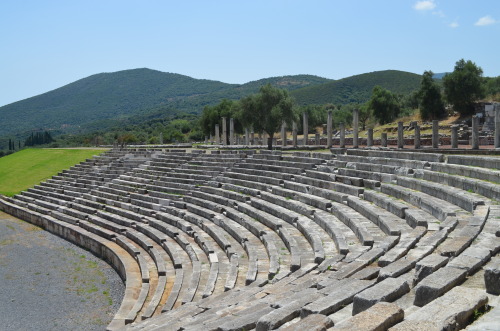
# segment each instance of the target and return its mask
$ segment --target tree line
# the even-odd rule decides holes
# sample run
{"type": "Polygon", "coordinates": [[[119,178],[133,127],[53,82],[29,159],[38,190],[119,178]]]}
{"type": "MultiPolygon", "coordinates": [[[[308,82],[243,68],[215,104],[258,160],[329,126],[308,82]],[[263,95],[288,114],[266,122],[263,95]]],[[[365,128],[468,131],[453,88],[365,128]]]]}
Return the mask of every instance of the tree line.
{"type": "Polygon", "coordinates": [[[43,132],[31,133],[31,135],[27,138],[26,139],[24,145],[26,146],[30,146],[43,145],[48,144],[54,141],[49,131],[45,131],[43,132]]]}
{"type": "Polygon", "coordinates": [[[486,95],[500,95],[500,77],[492,78],[482,78],[483,70],[470,60],[466,61],[462,59],[455,63],[454,71],[445,75],[440,83],[434,79],[432,70],[423,73],[419,90],[406,95],[398,95],[380,86],[374,86],[370,100],[363,104],[333,105],[334,104],[297,106],[286,90],[279,89],[269,84],[261,87],[258,93],[243,98],[238,101],[224,99],[218,105],[205,107],[200,118],[201,131],[207,136],[215,134],[215,124],[222,128],[223,119],[235,118],[235,133],[243,134],[245,128],[249,128],[258,133],[268,133],[268,148],[272,148],[272,139],[275,133],[279,131],[283,123],[290,129],[295,121],[299,134],[303,132],[301,116],[306,112],[308,116],[309,129],[313,129],[318,126],[326,123],[328,110],[332,111],[334,128],[338,127],[341,123],[348,124],[352,122],[352,109],[359,109],[359,120],[363,130],[369,125],[389,123],[402,116],[410,115],[418,108],[422,120],[440,119],[447,115],[445,104],[450,104],[453,110],[464,116],[472,114],[474,110],[474,103],[486,95]]]}

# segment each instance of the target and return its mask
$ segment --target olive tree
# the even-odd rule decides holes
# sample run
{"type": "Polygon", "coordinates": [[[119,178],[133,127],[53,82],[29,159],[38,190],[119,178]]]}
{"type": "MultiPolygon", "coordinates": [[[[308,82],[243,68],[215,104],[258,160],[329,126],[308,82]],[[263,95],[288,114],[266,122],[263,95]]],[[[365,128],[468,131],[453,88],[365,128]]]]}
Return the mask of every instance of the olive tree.
{"type": "Polygon", "coordinates": [[[423,120],[437,119],[441,118],[446,114],[440,88],[437,84],[433,79],[433,75],[434,75],[432,71],[425,71],[422,76],[422,78],[419,91],[418,92],[419,106],[421,118],[423,120]]]}
{"type": "Polygon", "coordinates": [[[443,81],[446,99],[453,107],[453,109],[463,115],[472,114],[474,109],[473,104],[484,95],[482,84],[482,76],[483,70],[470,60],[466,61],[462,59],[457,61],[453,72],[444,76],[443,81]]]}
{"type": "Polygon", "coordinates": [[[268,143],[268,149],[271,150],[274,134],[279,131],[283,122],[287,123],[287,126],[291,126],[296,117],[294,113],[294,102],[286,90],[280,89],[268,84],[260,88],[259,93],[248,96],[240,100],[240,114],[239,119],[247,126],[253,126],[254,131],[259,132],[265,132],[269,136],[268,143]]]}

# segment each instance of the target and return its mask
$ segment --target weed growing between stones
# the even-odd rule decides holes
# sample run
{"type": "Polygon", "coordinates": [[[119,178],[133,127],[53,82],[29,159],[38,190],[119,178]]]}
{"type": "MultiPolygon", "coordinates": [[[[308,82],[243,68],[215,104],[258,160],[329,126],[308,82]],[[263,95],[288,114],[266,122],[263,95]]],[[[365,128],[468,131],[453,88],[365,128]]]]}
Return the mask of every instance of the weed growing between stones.
{"type": "Polygon", "coordinates": [[[477,320],[486,313],[490,311],[493,307],[487,304],[486,305],[479,309],[474,310],[471,323],[477,320]]]}

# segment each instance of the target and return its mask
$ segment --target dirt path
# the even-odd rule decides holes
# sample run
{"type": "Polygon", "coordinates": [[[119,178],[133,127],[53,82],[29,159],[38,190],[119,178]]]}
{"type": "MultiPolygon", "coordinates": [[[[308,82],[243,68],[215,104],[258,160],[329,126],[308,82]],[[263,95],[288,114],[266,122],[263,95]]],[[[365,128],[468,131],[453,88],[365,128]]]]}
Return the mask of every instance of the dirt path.
{"type": "Polygon", "coordinates": [[[0,212],[0,330],[104,330],[118,308],[123,297],[124,285],[115,271],[107,264],[86,251],[37,227],[0,212]]]}

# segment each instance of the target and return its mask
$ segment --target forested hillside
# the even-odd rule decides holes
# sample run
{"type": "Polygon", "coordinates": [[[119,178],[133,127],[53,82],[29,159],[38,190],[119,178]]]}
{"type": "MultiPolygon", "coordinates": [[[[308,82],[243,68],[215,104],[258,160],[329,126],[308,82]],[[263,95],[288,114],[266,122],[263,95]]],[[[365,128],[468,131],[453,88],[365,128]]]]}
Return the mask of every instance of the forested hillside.
{"type": "Polygon", "coordinates": [[[421,75],[401,71],[391,70],[386,70],[362,74],[341,79],[316,86],[312,86],[299,89],[292,91],[291,94],[296,100],[299,105],[318,104],[318,105],[330,103],[334,104],[363,103],[369,100],[374,86],[378,85],[396,94],[407,94],[418,89],[421,79],[421,75]]]}
{"type": "Polygon", "coordinates": [[[140,121],[142,116],[147,120],[153,117],[171,115],[177,112],[200,113],[204,106],[217,104],[222,98],[237,99],[257,91],[260,86],[269,83],[290,90],[324,83],[331,80],[309,75],[300,75],[268,78],[240,85],[193,78],[186,76],[147,69],[134,69],[110,73],[101,73],[77,81],[52,91],[1,107],[0,114],[2,121],[0,128],[0,136],[13,135],[23,139],[33,131],[40,130],[52,130],[58,132],[83,132],[111,125],[133,116],[136,121],[140,121]]]}
{"type": "Polygon", "coordinates": [[[232,85],[215,81],[197,79],[177,74],[165,73],[148,69],[135,69],[109,73],[103,73],[90,76],[49,92],[1,107],[2,126],[0,126],[0,136],[39,129],[50,130],[74,131],[79,125],[105,119],[118,118],[136,113],[142,109],[151,108],[190,96],[211,93],[232,87],[232,85]]]}

